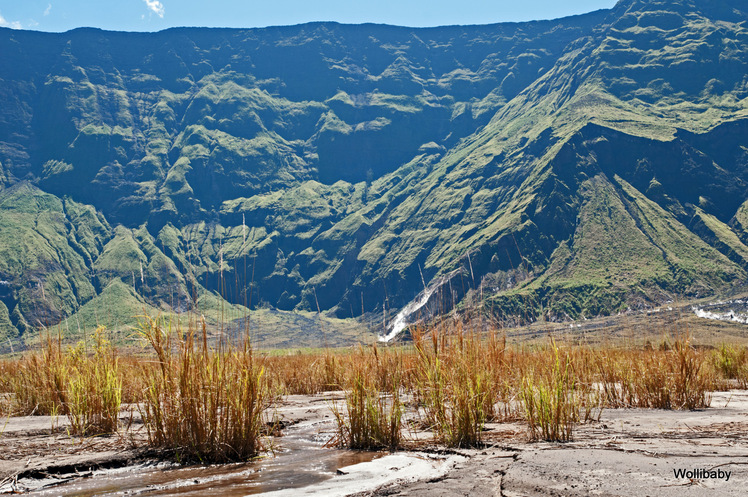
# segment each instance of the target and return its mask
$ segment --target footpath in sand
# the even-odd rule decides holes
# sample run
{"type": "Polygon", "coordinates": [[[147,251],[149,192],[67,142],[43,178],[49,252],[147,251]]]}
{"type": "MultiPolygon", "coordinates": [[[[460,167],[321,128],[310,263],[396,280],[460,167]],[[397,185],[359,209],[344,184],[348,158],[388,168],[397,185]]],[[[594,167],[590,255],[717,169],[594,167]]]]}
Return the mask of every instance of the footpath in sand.
{"type": "Polygon", "coordinates": [[[600,422],[576,427],[573,443],[528,443],[524,426],[519,423],[488,424],[483,448],[467,450],[446,450],[423,443],[417,450],[393,453],[361,453],[324,447],[336,431],[328,394],[321,396],[289,396],[276,412],[284,424],[284,436],[274,439],[275,456],[240,465],[180,467],[148,460],[148,454],[133,447],[142,435],[136,418],[128,435],[81,439],[67,436],[63,417],[58,420],[60,427],[51,430],[51,417],[10,418],[0,438],[0,492],[33,492],[37,495],[102,495],[106,494],[191,495],[242,495],[262,493],[273,495],[354,495],[360,496],[421,495],[430,497],[460,495],[482,496],[599,495],[645,496],[744,495],[748,485],[748,390],[713,393],[712,408],[690,411],[669,411],[650,409],[605,409],[600,422]]]}

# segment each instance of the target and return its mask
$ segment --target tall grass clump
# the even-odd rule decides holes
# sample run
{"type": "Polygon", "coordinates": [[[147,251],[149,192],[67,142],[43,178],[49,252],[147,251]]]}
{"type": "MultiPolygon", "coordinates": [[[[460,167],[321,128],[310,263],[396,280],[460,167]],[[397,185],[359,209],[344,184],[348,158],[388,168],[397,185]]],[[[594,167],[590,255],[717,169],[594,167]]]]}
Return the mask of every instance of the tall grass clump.
{"type": "Polygon", "coordinates": [[[67,380],[70,376],[70,358],[63,350],[60,338],[56,339],[46,336],[41,350],[26,355],[19,360],[15,373],[10,381],[12,391],[14,395],[13,410],[20,415],[50,415],[65,414],[66,407],[67,380]]]}
{"type": "Polygon", "coordinates": [[[146,317],[139,323],[140,333],[156,354],[157,367],[146,369],[146,386],[141,411],[150,446],[170,451],[179,461],[221,462],[242,461],[256,456],[263,448],[261,440],[266,411],[272,403],[272,396],[261,360],[254,356],[248,340],[235,349],[221,343],[216,347],[208,347],[206,327],[203,319],[201,340],[196,341],[195,324],[191,323],[186,332],[179,328],[173,329],[159,320],[146,317]]]}
{"type": "Polygon", "coordinates": [[[374,345],[371,353],[367,353],[362,349],[352,357],[348,367],[351,374],[345,394],[346,413],[342,413],[334,403],[332,407],[338,426],[337,444],[352,449],[373,450],[385,448],[393,450],[401,446],[402,434],[403,406],[400,398],[402,382],[402,361],[397,353],[380,353],[374,345]]]}
{"type": "Polygon", "coordinates": [[[439,329],[432,329],[428,337],[421,330],[414,330],[413,335],[415,348],[417,353],[414,386],[417,399],[424,412],[427,425],[434,434],[436,440],[451,447],[469,447],[478,445],[481,441],[481,436],[485,422],[492,412],[492,401],[491,376],[484,362],[483,346],[480,337],[475,334],[463,333],[461,329],[450,335],[439,329]]]}
{"type": "Polygon", "coordinates": [[[746,388],[748,385],[748,350],[747,348],[722,343],[714,353],[712,359],[712,363],[715,370],[723,379],[730,380],[737,380],[739,388],[746,388]]]}
{"type": "Polygon", "coordinates": [[[67,359],[69,365],[64,407],[68,417],[72,434],[81,435],[93,435],[117,432],[119,414],[122,396],[122,381],[119,362],[115,349],[105,337],[105,329],[101,327],[96,330],[92,356],[86,355],[85,350],[80,346],[69,351],[67,359]]]}
{"type": "Polygon", "coordinates": [[[328,349],[323,354],[317,353],[304,353],[300,351],[291,354],[269,357],[266,360],[272,384],[285,394],[290,395],[296,394],[307,395],[328,391],[338,390],[342,388],[343,378],[343,370],[339,356],[328,349]]]}
{"type": "Polygon", "coordinates": [[[0,359],[0,394],[8,394],[13,392],[13,379],[17,373],[18,365],[18,361],[13,359],[0,359]]]}
{"type": "Polygon", "coordinates": [[[674,351],[677,361],[677,369],[673,383],[674,391],[673,402],[676,409],[686,409],[690,410],[708,407],[711,403],[711,392],[715,386],[714,378],[706,368],[707,358],[705,353],[697,351],[691,344],[689,338],[684,338],[675,341],[674,351]]]}
{"type": "Polygon", "coordinates": [[[19,360],[0,359],[0,416],[9,416],[13,414],[14,410],[13,406],[14,396],[14,380],[18,372],[19,360]]]}
{"type": "Polygon", "coordinates": [[[14,395],[13,412],[25,415],[67,415],[70,422],[70,433],[76,435],[98,435],[117,431],[118,417],[121,403],[122,383],[119,361],[116,351],[107,338],[104,326],[96,330],[91,350],[82,342],[73,347],[63,348],[60,336],[56,339],[46,336],[42,350],[25,356],[17,362],[14,373],[10,381],[14,395]]]}
{"type": "Polygon", "coordinates": [[[597,418],[599,418],[600,411],[596,393],[584,388],[578,379],[573,366],[572,353],[563,350],[552,340],[550,350],[552,359],[550,367],[540,367],[530,371],[523,377],[520,391],[520,395],[530,435],[533,440],[541,439],[551,441],[567,441],[572,439],[574,425],[584,418],[593,417],[592,412],[597,409],[597,418]]]}
{"type": "Polygon", "coordinates": [[[692,345],[689,338],[684,337],[675,340],[672,346],[662,347],[658,350],[601,350],[596,359],[600,373],[606,404],[616,407],[638,407],[668,409],[694,409],[708,407],[711,401],[711,392],[715,386],[715,378],[708,365],[708,355],[703,351],[696,350],[692,345]]]}

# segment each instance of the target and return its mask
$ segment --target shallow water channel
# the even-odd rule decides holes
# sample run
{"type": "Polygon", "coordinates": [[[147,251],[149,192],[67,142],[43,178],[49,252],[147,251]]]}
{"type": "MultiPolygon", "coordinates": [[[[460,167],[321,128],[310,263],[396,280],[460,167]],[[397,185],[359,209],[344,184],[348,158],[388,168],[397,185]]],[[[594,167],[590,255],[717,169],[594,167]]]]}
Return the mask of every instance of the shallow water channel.
{"type": "Polygon", "coordinates": [[[302,422],[285,429],[283,437],[273,439],[274,453],[249,463],[203,466],[199,465],[185,466],[163,463],[147,463],[115,469],[96,471],[90,476],[36,491],[34,495],[75,496],[123,495],[206,495],[237,496],[304,487],[331,478],[339,468],[375,459],[385,454],[374,452],[361,452],[327,448],[323,447],[331,435],[332,422],[315,420],[311,422],[302,422]]]}

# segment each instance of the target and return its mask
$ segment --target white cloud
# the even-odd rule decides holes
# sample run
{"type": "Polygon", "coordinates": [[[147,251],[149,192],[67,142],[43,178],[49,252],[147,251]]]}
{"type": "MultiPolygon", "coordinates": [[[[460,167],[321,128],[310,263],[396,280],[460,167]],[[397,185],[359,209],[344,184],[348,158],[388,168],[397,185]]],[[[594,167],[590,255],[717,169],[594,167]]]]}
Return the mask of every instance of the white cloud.
{"type": "Polygon", "coordinates": [[[165,12],[164,5],[158,0],[143,0],[147,5],[148,9],[159,16],[159,17],[163,18],[165,12]]]}
{"type": "Polygon", "coordinates": [[[44,16],[48,16],[49,15],[51,11],[52,5],[53,4],[49,3],[43,14],[44,16]]]}
{"type": "Polygon", "coordinates": [[[5,27],[13,29],[22,29],[22,24],[18,21],[7,21],[0,13],[0,27],[5,27]]]}

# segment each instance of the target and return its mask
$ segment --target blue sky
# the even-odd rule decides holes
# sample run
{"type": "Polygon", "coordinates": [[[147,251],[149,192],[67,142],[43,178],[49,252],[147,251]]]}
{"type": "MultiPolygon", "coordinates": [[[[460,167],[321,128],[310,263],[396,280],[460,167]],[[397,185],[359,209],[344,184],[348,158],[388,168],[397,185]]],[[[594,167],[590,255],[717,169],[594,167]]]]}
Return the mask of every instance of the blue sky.
{"type": "Polygon", "coordinates": [[[0,0],[0,26],[21,29],[58,32],[84,26],[113,30],[136,31],[156,31],[177,26],[258,27],[328,20],[349,23],[371,22],[410,26],[432,26],[452,24],[484,24],[498,22],[556,18],[614,6],[616,0],[575,0],[566,2],[555,0],[430,0],[381,0],[377,1],[341,0],[266,0],[262,2],[240,0],[0,0]]]}

